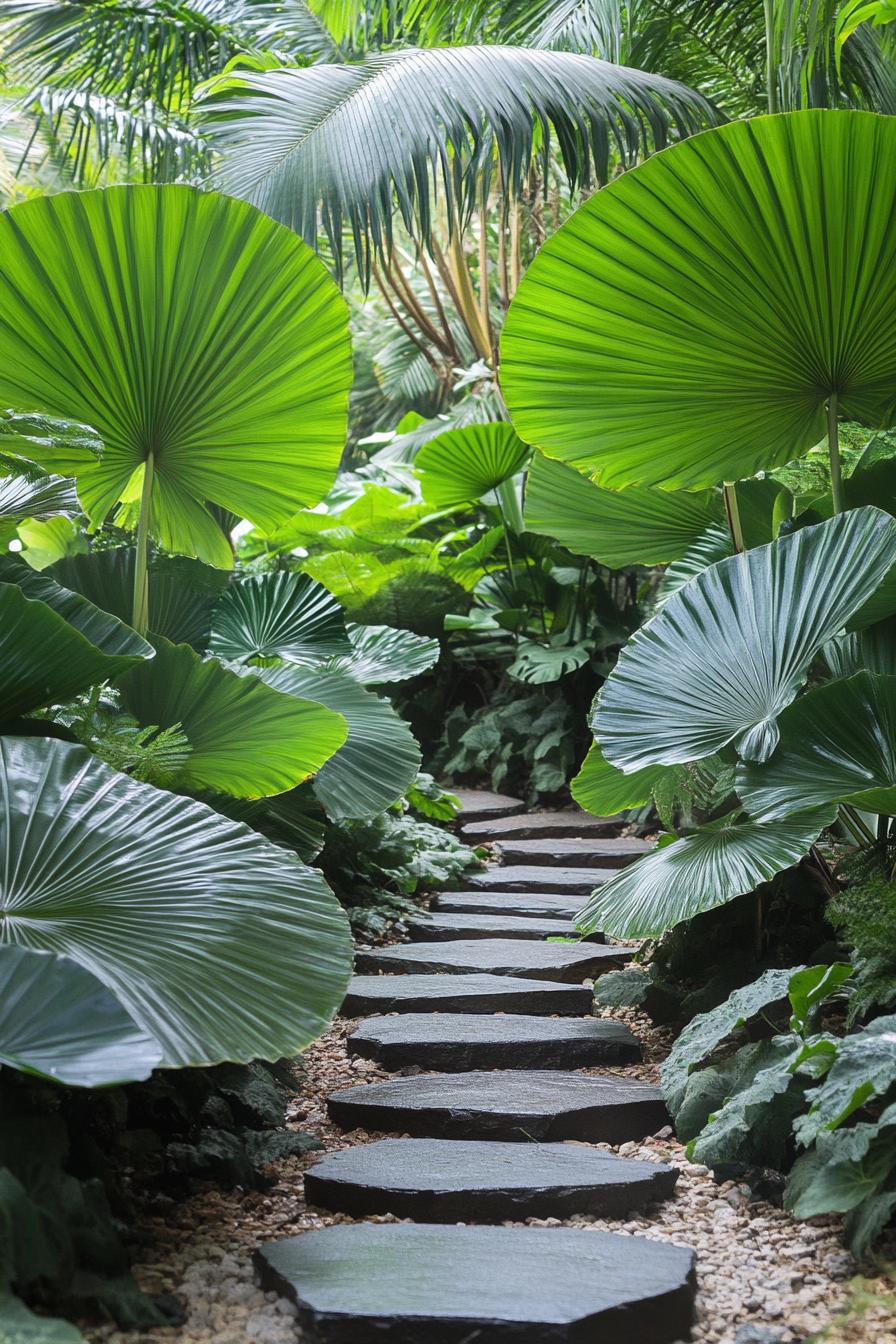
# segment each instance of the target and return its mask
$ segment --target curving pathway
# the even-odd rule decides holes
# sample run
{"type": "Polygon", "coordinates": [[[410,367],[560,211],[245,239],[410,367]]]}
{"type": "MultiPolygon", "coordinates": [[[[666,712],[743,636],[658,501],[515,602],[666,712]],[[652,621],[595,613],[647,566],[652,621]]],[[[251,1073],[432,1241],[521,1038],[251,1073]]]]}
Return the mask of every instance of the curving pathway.
{"type": "Polygon", "coordinates": [[[668,1243],[580,1228],[507,1227],[528,1218],[623,1215],[670,1196],[678,1173],[666,1165],[624,1159],[592,1145],[643,1139],[668,1122],[658,1088],[636,1081],[574,1071],[640,1059],[640,1044],[624,1024],[592,1016],[592,995],[582,982],[626,962],[632,950],[603,944],[544,941],[569,933],[583,894],[647,848],[643,843],[619,837],[612,821],[576,813],[524,813],[523,803],[497,795],[464,793],[461,835],[471,843],[493,843],[503,865],[470,877],[463,892],[443,893],[433,901],[433,915],[412,921],[410,943],[360,952],[344,1010],[364,1020],[349,1037],[349,1051],[396,1071],[430,1071],[332,1094],[327,1105],[338,1126],[402,1135],[331,1153],[307,1170],[306,1198],[319,1208],[360,1216],[391,1215],[414,1222],[335,1225],[263,1246],[256,1256],[262,1282],[294,1300],[306,1338],[316,1344],[494,1344],[669,1344],[689,1337],[695,1297],[694,1254],[668,1243]]]}

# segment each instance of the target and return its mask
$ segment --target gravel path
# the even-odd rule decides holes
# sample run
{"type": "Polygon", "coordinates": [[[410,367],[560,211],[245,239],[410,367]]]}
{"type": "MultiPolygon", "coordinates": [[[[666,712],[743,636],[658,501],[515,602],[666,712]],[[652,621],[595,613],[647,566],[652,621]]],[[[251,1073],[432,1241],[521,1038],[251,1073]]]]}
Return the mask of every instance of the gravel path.
{"type": "MultiPolygon", "coordinates": [[[[612,1151],[649,1161],[664,1160],[681,1169],[675,1197],[627,1221],[574,1217],[566,1225],[631,1233],[693,1247],[697,1251],[700,1292],[694,1340],[701,1344],[732,1344],[746,1322],[765,1327],[765,1333],[749,1332],[746,1344],[795,1344],[829,1325],[848,1303],[847,1283],[857,1269],[839,1241],[839,1220],[827,1218],[799,1224],[765,1201],[752,1201],[748,1188],[713,1182],[706,1168],[687,1163],[682,1147],[665,1131],[641,1143],[626,1143],[612,1151]]],[[[111,1326],[84,1329],[88,1340],[101,1344],[148,1344],[171,1340],[223,1344],[296,1344],[301,1338],[289,1303],[254,1286],[251,1251],[262,1242],[353,1219],[308,1211],[303,1200],[301,1174],[317,1155],[286,1160],[271,1171],[276,1182],[264,1192],[204,1190],[181,1202],[157,1198],[146,1203],[143,1229],[146,1239],[135,1269],[145,1290],[174,1292],[188,1311],[185,1326],[146,1333],[122,1332],[111,1326]]],[[[371,1061],[348,1058],[343,1039],[356,1023],[340,1021],[306,1053],[289,1117],[292,1127],[317,1134],[328,1151],[376,1137],[360,1130],[346,1136],[329,1123],[324,1102],[328,1093],[391,1076],[371,1061]]],[[[896,1327],[896,1301],[882,1300],[829,1335],[830,1344],[885,1344],[896,1327]]],[[[616,1069],[588,1070],[654,1081],[669,1036],[629,1009],[616,1013],[638,1032],[645,1044],[645,1063],[616,1069]]],[[[533,1226],[562,1226],[560,1219],[530,1220],[533,1226]]],[[[388,1216],[364,1221],[396,1221],[388,1216]]]]}

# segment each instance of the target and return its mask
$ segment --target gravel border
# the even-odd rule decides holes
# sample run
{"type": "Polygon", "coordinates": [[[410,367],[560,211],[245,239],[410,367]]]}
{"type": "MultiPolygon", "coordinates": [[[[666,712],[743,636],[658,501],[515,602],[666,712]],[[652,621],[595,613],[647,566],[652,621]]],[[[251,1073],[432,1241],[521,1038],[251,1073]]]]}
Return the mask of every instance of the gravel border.
{"type": "MultiPolygon", "coordinates": [[[[848,1303],[847,1286],[857,1267],[840,1242],[840,1219],[828,1217],[801,1224],[733,1181],[717,1186],[704,1166],[690,1164],[668,1129],[640,1143],[626,1143],[610,1150],[647,1161],[667,1161],[681,1170],[675,1197],[627,1220],[585,1218],[528,1220],[530,1226],[575,1226],[645,1236],[695,1248],[698,1258],[698,1315],[693,1337],[697,1344],[734,1344],[739,1327],[749,1323],[767,1328],[760,1344],[796,1344],[828,1326],[848,1303]]],[[[178,1203],[165,1197],[147,1197],[140,1231],[145,1239],[134,1272],[144,1290],[175,1293],[186,1309],[188,1321],[181,1327],[142,1332],[120,1331],[112,1325],[81,1327],[91,1344],[157,1344],[171,1340],[209,1344],[295,1344],[302,1339],[291,1304],[256,1287],[250,1260],[259,1243],[338,1223],[399,1221],[387,1215],[360,1220],[310,1211],[303,1200],[301,1174],[319,1153],[279,1162],[271,1171],[275,1183],[265,1191],[222,1191],[208,1185],[178,1203]]],[[[329,1122],[324,1101],[331,1092],[393,1076],[371,1061],[347,1057],[344,1038],[356,1023],[340,1020],[303,1055],[288,1118],[290,1127],[316,1134],[329,1152],[381,1137],[359,1129],[346,1136],[329,1122]]],[[[653,1081],[672,1036],[632,1009],[612,1012],[639,1032],[645,1047],[645,1063],[613,1069],[588,1070],[653,1081]]],[[[889,1326],[896,1323],[896,1304],[892,1313],[874,1311],[829,1337],[832,1344],[881,1344],[892,1336],[889,1326]]]]}

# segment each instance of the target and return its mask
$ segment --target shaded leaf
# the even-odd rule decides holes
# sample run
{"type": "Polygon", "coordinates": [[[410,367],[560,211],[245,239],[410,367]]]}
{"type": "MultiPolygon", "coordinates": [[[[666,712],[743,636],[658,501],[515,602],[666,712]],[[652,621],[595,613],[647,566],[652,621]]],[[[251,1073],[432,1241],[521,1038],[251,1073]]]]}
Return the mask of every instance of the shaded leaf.
{"type": "Polygon", "coordinates": [[[109,987],[136,1022],[161,1045],[164,1065],[176,1067],[294,1056],[325,1028],[342,999],[350,974],[351,948],[346,917],[319,874],[248,828],[224,819],[203,804],[136,782],[108,768],[83,748],[58,741],[0,738],[0,785],[9,802],[0,813],[0,836],[8,873],[0,941],[69,956],[109,987]]]}
{"type": "Polygon", "coordinates": [[[223,659],[235,662],[280,658],[290,662],[314,666],[333,656],[346,653],[350,650],[341,605],[327,589],[304,573],[277,572],[252,575],[235,580],[221,596],[213,612],[209,650],[223,659]]]}
{"type": "Polygon", "coordinates": [[[161,1063],[162,1051],[156,1041],[137,1025],[112,992],[78,962],[8,943],[0,943],[0,1063],[71,1086],[94,1087],[143,1080],[161,1063]]]}
{"type": "Polygon", "coordinates": [[[508,675],[525,684],[540,685],[556,681],[587,663],[590,657],[591,645],[582,642],[570,644],[565,633],[552,638],[547,645],[533,640],[521,640],[517,645],[514,659],[507,669],[508,675]]]}
{"type": "Polygon", "coordinates": [[[374,685],[404,681],[422,674],[434,666],[440,657],[441,647],[437,639],[383,625],[359,625],[349,624],[346,628],[352,652],[329,660],[327,670],[346,672],[363,685],[374,685]]]}

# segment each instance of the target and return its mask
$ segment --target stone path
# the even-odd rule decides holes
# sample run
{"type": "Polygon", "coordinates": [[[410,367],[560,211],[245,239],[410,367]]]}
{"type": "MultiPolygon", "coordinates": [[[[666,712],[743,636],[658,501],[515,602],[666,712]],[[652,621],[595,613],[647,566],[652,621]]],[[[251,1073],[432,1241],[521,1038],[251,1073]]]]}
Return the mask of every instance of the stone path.
{"type": "Polygon", "coordinates": [[[598,1077],[573,1070],[624,1064],[640,1058],[640,1043],[622,1022],[594,1016],[589,979],[630,959],[634,949],[575,940],[573,914],[595,885],[646,850],[643,843],[614,836],[611,818],[580,826],[580,814],[525,814],[519,799],[463,794],[465,838],[492,842],[511,862],[469,878],[462,893],[445,893],[410,926],[411,943],[359,951],[343,1013],[366,1018],[348,1035],[348,1052],[393,1071],[427,1072],[330,1094],[329,1115],[343,1129],[395,1135],[329,1154],[306,1171],[306,1199],[319,1208],[356,1217],[392,1216],[416,1221],[335,1225],[266,1245],[256,1255],[262,1283],[294,1301],[307,1340],[320,1344],[483,1344],[506,1340],[524,1344],[669,1344],[689,1337],[695,1294],[694,1254],[666,1242],[578,1228],[487,1226],[533,1219],[630,1215],[671,1195],[677,1172],[661,1164],[625,1159],[593,1145],[643,1140],[668,1122],[658,1088],[625,1078],[598,1077]]]}

